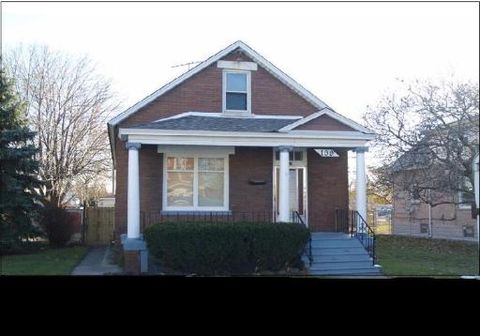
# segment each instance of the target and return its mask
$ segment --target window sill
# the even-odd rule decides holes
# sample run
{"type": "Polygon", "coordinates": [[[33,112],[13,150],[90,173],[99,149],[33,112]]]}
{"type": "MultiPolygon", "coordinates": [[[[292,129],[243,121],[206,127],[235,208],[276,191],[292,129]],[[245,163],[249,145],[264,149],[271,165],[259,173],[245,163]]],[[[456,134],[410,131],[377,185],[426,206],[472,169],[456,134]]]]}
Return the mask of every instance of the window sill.
{"type": "Polygon", "coordinates": [[[252,115],[252,113],[248,111],[241,111],[229,110],[225,110],[227,111],[223,111],[223,115],[227,117],[251,117],[252,115]]]}

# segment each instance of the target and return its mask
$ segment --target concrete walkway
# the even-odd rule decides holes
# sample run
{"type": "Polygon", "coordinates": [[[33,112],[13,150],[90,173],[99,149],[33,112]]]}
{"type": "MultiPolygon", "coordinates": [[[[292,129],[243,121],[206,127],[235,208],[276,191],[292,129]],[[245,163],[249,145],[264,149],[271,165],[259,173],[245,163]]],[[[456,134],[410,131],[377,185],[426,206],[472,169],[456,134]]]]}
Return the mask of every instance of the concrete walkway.
{"type": "Polygon", "coordinates": [[[121,268],[114,263],[112,251],[111,251],[110,247],[102,246],[104,247],[98,247],[92,248],[76,268],[73,270],[72,275],[101,275],[122,274],[123,272],[121,268]]]}

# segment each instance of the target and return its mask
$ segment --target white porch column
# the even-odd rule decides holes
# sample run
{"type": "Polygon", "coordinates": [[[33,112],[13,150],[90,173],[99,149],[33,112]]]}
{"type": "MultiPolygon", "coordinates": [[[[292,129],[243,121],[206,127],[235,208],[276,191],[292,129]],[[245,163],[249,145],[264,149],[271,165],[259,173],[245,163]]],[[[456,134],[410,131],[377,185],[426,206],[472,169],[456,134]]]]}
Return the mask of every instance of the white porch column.
{"type": "Polygon", "coordinates": [[[290,222],[289,205],[289,152],[293,149],[290,147],[283,146],[279,148],[280,156],[279,179],[279,185],[278,183],[279,191],[279,213],[278,222],[290,222]]]}
{"type": "Polygon", "coordinates": [[[127,193],[128,197],[127,210],[127,238],[139,239],[140,235],[140,214],[139,175],[139,148],[142,146],[138,143],[133,143],[127,142],[126,146],[128,150],[128,186],[127,193]]]}
{"type": "MultiPolygon", "coordinates": [[[[359,214],[367,221],[367,186],[365,166],[365,152],[369,149],[366,147],[359,147],[354,150],[356,153],[356,207],[359,214]]],[[[357,233],[363,233],[364,229],[361,225],[361,220],[357,220],[357,233]]]]}

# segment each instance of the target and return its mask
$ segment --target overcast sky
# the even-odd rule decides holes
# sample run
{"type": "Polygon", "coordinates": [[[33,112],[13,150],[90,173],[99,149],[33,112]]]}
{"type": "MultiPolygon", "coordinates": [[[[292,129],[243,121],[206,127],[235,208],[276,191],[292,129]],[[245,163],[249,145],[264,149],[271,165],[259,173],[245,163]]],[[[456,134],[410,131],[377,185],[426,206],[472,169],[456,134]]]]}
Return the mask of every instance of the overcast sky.
{"type": "Polygon", "coordinates": [[[237,40],[242,40],[340,113],[359,122],[367,104],[374,104],[381,94],[395,85],[395,78],[435,78],[447,76],[453,73],[458,77],[478,81],[479,71],[479,8],[477,3],[305,3],[298,4],[286,3],[201,3],[2,3],[2,46],[7,48],[19,43],[40,43],[75,54],[88,54],[98,65],[98,70],[113,80],[114,87],[123,99],[125,107],[132,105],[186,70],[186,67],[170,68],[175,65],[193,61],[202,61],[237,40]]]}

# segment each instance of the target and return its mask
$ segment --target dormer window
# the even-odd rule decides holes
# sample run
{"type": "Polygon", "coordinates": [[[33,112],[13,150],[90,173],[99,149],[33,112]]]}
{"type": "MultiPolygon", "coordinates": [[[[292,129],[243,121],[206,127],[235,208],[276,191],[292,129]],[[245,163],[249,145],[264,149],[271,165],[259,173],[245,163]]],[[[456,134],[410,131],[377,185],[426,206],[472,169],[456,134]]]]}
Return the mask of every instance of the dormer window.
{"type": "Polygon", "coordinates": [[[250,72],[248,71],[228,70],[223,71],[223,111],[227,113],[250,113],[250,72]]]}

